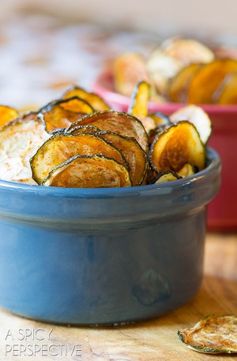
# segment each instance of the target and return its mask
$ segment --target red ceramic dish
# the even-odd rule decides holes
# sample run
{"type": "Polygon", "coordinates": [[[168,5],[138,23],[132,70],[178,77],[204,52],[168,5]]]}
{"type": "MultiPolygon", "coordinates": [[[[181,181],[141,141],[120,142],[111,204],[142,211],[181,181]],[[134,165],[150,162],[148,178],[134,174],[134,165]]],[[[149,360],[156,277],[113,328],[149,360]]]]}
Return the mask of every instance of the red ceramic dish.
{"type": "MultiPolygon", "coordinates": [[[[237,229],[237,153],[236,149],[237,145],[237,105],[202,105],[202,107],[209,115],[212,121],[213,128],[213,132],[210,140],[209,145],[218,151],[222,160],[222,186],[218,195],[209,207],[208,214],[208,229],[215,230],[229,231],[237,229]]],[[[93,87],[94,91],[100,95],[115,109],[122,111],[127,111],[130,99],[113,91],[112,75],[108,72],[103,72],[98,78],[93,87]]],[[[151,102],[149,107],[151,112],[160,111],[168,115],[172,113],[184,105],[184,104],[169,103],[159,104],[151,102]]]]}

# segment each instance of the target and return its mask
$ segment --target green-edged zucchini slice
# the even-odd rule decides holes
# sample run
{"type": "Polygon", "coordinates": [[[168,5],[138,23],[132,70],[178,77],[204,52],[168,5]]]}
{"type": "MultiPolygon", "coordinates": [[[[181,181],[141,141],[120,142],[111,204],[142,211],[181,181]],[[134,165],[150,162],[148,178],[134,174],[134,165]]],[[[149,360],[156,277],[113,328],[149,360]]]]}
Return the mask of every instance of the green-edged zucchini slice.
{"type": "Polygon", "coordinates": [[[225,354],[223,353],[231,354],[237,353],[237,317],[232,315],[226,316],[210,316],[200,321],[190,328],[183,329],[178,331],[178,334],[183,343],[184,343],[190,348],[196,351],[209,354],[225,354]]]}
{"type": "Polygon", "coordinates": [[[130,107],[128,112],[133,115],[139,118],[140,119],[142,119],[146,117],[148,113],[148,105],[151,95],[151,87],[149,83],[145,81],[140,81],[135,87],[132,94],[130,107]]]}
{"type": "Polygon", "coordinates": [[[47,132],[51,133],[57,130],[61,129],[66,128],[72,123],[76,121],[86,114],[93,113],[94,111],[93,107],[88,103],[84,100],[77,97],[72,97],[72,98],[56,100],[51,102],[45,106],[41,108],[38,115],[44,121],[47,132]]]}
{"type": "Polygon", "coordinates": [[[112,159],[107,158],[99,155],[87,156],[78,155],[69,159],[52,170],[44,183],[45,186],[67,187],[74,188],[96,188],[119,187],[124,187],[131,186],[128,170],[121,164],[112,159]]]}
{"type": "Polygon", "coordinates": [[[86,101],[90,104],[92,108],[98,111],[103,111],[108,110],[111,108],[109,106],[101,97],[94,93],[89,92],[82,88],[77,86],[74,86],[66,91],[63,96],[64,99],[67,99],[73,97],[78,97],[86,101]]]}
{"type": "Polygon", "coordinates": [[[47,177],[51,170],[68,159],[76,155],[86,155],[91,156],[99,154],[113,159],[119,163],[123,164],[126,168],[127,164],[121,152],[103,139],[97,136],[89,134],[81,134],[77,135],[63,134],[60,133],[53,136],[41,146],[31,160],[31,164],[33,179],[40,185],[47,177]]]}
{"type": "Polygon", "coordinates": [[[194,105],[189,105],[180,109],[174,113],[170,116],[170,120],[174,123],[176,123],[180,121],[186,120],[192,123],[197,129],[200,135],[200,137],[203,143],[206,144],[211,134],[212,130],[211,120],[210,119],[208,115],[201,107],[194,105]]]}
{"type": "Polygon", "coordinates": [[[142,148],[146,151],[148,147],[148,137],[143,125],[137,118],[133,116],[126,113],[114,111],[107,111],[103,112],[97,112],[90,115],[85,116],[67,128],[67,132],[71,132],[76,127],[79,125],[92,125],[102,130],[110,131],[119,134],[123,136],[131,137],[135,138],[142,148]]]}
{"type": "Polygon", "coordinates": [[[129,172],[132,183],[132,185],[137,185],[141,184],[145,176],[147,169],[147,159],[146,154],[138,143],[134,138],[125,137],[118,134],[106,131],[102,131],[95,127],[87,125],[89,126],[83,126],[75,128],[70,134],[76,135],[85,133],[94,134],[104,139],[120,151],[126,160],[129,167],[129,172]]]}
{"type": "Polygon", "coordinates": [[[205,167],[205,148],[195,127],[192,123],[186,121],[182,121],[168,128],[154,139],[151,148],[150,155],[149,155],[152,166],[159,172],[173,171],[178,172],[187,162],[200,170],[205,167]]]}

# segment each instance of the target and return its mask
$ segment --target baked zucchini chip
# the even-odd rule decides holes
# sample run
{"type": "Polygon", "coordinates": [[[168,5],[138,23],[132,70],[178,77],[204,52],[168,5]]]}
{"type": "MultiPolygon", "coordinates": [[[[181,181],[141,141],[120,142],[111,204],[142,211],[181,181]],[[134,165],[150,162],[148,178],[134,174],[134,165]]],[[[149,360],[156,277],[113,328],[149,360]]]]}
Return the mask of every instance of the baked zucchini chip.
{"type": "Polygon", "coordinates": [[[134,138],[125,137],[118,134],[106,131],[102,131],[95,127],[87,125],[89,126],[81,126],[74,129],[70,134],[76,135],[81,134],[94,134],[102,138],[120,151],[124,157],[127,162],[129,168],[129,172],[132,184],[133,185],[137,185],[141,184],[145,176],[147,168],[147,159],[146,154],[138,143],[134,138]]]}
{"type": "Polygon", "coordinates": [[[182,121],[168,128],[162,133],[157,135],[152,144],[150,154],[150,158],[151,164],[155,170],[159,172],[180,171],[186,163],[188,163],[198,168],[198,170],[202,170],[205,166],[205,147],[201,140],[198,132],[192,123],[186,121],[182,121]]]}
{"type": "Polygon", "coordinates": [[[149,83],[145,81],[140,81],[135,87],[132,94],[130,107],[129,108],[128,113],[129,113],[141,119],[147,116],[148,112],[148,105],[151,95],[151,87],[149,83]]]}
{"type": "Polygon", "coordinates": [[[28,184],[32,180],[32,176],[30,164],[30,159],[41,145],[49,138],[49,134],[45,130],[44,125],[40,119],[38,119],[36,113],[30,113],[14,120],[3,127],[0,131],[0,178],[9,181],[17,181],[28,180],[28,184]]]}
{"type": "Polygon", "coordinates": [[[90,92],[88,92],[84,89],[80,87],[76,86],[74,86],[66,91],[63,96],[64,99],[66,99],[74,97],[78,97],[88,102],[93,108],[94,109],[98,111],[103,111],[108,110],[111,108],[109,106],[101,97],[94,93],[90,92]]]}
{"type": "Polygon", "coordinates": [[[77,126],[73,128],[70,130],[65,130],[64,133],[67,134],[71,134],[75,135],[82,134],[92,134],[92,135],[102,131],[100,129],[94,126],[90,125],[77,125],[77,126]]]}
{"type": "Polygon", "coordinates": [[[19,114],[17,110],[11,107],[3,105],[0,105],[0,127],[2,127],[4,126],[13,120],[19,117],[19,114]]]}
{"type": "Polygon", "coordinates": [[[190,84],[188,95],[188,102],[195,104],[210,104],[215,103],[216,93],[220,85],[228,74],[233,72],[237,72],[237,60],[233,59],[217,59],[210,63],[203,66],[195,75],[192,80],[190,84]]]}
{"type": "Polygon", "coordinates": [[[203,143],[206,144],[211,134],[212,130],[211,120],[210,119],[207,113],[200,107],[193,105],[189,105],[187,106],[182,108],[177,111],[170,116],[170,120],[174,123],[178,123],[179,121],[183,121],[183,120],[191,122],[196,128],[198,131],[200,135],[200,137],[203,143]]]}
{"type": "Polygon", "coordinates": [[[132,184],[132,185],[136,186],[141,184],[146,174],[147,166],[147,161],[146,154],[143,150],[139,144],[134,138],[130,138],[126,137],[110,132],[105,132],[97,134],[118,149],[123,155],[128,164],[129,168],[129,172],[132,184]]]}
{"type": "Polygon", "coordinates": [[[197,64],[193,63],[194,64],[190,64],[182,69],[172,78],[171,79],[169,84],[167,94],[168,92],[168,97],[172,102],[181,103],[187,103],[188,92],[190,84],[192,80],[195,75],[200,69],[202,66],[201,64],[197,64]]]}
{"type": "Polygon", "coordinates": [[[93,113],[94,111],[93,107],[88,103],[84,100],[77,97],[74,97],[62,100],[58,100],[51,102],[39,110],[39,118],[44,121],[47,132],[51,133],[56,130],[66,128],[72,123],[76,121],[86,114],[93,113]]]}
{"type": "Polygon", "coordinates": [[[227,316],[210,316],[200,321],[191,328],[178,331],[178,334],[182,342],[186,344],[190,348],[196,351],[204,353],[217,354],[222,354],[226,353],[228,354],[237,353],[237,317],[229,315],[227,316]]]}
{"type": "Polygon", "coordinates": [[[217,101],[219,105],[220,104],[237,104],[237,72],[229,74],[228,74],[221,85],[220,88],[217,101]]]}
{"type": "Polygon", "coordinates": [[[128,170],[125,167],[117,162],[113,159],[107,158],[99,155],[87,156],[78,155],[69,159],[51,171],[48,177],[44,183],[45,186],[65,187],[76,188],[96,188],[119,187],[126,187],[131,186],[128,170]]]}
{"type": "Polygon", "coordinates": [[[161,112],[157,112],[153,113],[149,113],[148,116],[149,117],[153,119],[155,123],[156,128],[157,127],[165,125],[166,126],[170,126],[172,124],[168,116],[161,112]]]}
{"type": "Polygon", "coordinates": [[[156,184],[164,183],[172,181],[175,181],[181,178],[177,173],[173,172],[163,172],[165,173],[161,173],[155,183],[156,184]]]}
{"type": "Polygon", "coordinates": [[[114,87],[117,92],[127,96],[131,96],[133,90],[135,85],[142,79],[144,80],[148,80],[148,76],[147,74],[145,62],[143,58],[139,54],[135,53],[126,53],[121,55],[116,58],[113,64],[114,87]]]}
{"type": "Polygon", "coordinates": [[[180,62],[183,66],[187,65],[191,63],[203,63],[203,64],[211,62],[214,58],[214,53],[207,46],[200,42],[190,38],[186,38],[174,37],[164,41],[161,46],[161,49],[168,55],[174,58],[180,62]]]}
{"type": "Polygon", "coordinates": [[[118,133],[120,135],[135,138],[137,141],[145,151],[148,149],[148,137],[143,125],[137,118],[133,116],[126,113],[114,111],[110,110],[112,111],[98,112],[94,113],[90,115],[84,117],[67,128],[67,132],[70,132],[78,126],[83,125],[92,125],[102,130],[110,131],[114,133],[118,133]]]}
{"type": "Polygon", "coordinates": [[[192,165],[187,163],[188,164],[186,164],[179,170],[177,174],[178,174],[179,177],[184,178],[192,175],[195,174],[195,169],[192,165]]]}
{"type": "Polygon", "coordinates": [[[87,155],[91,156],[96,155],[102,155],[106,157],[112,158],[119,163],[124,165],[126,168],[127,164],[122,154],[115,148],[100,137],[89,134],[81,134],[77,135],[63,134],[58,133],[53,136],[41,146],[31,160],[31,165],[33,178],[39,185],[47,178],[50,171],[68,159],[76,155],[87,155]]]}

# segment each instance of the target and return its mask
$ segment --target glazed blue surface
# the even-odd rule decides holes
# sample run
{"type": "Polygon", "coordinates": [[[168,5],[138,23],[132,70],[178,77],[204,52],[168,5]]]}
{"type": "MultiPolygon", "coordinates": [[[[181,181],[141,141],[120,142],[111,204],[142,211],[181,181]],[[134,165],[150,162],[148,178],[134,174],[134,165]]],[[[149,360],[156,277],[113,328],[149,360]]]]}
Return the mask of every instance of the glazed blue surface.
{"type": "Polygon", "coordinates": [[[209,165],[205,170],[183,180],[158,185],[113,189],[72,189],[32,186],[0,181],[0,305],[11,311],[24,316],[49,322],[73,324],[108,324],[134,321],[157,316],[175,308],[189,300],[199,288],[202,276],[203,256],[205,232],[205,212],[206,206],[218,191],[220,180],[220,165],[219,156],[212,150],[208,150],[209,165]]]}

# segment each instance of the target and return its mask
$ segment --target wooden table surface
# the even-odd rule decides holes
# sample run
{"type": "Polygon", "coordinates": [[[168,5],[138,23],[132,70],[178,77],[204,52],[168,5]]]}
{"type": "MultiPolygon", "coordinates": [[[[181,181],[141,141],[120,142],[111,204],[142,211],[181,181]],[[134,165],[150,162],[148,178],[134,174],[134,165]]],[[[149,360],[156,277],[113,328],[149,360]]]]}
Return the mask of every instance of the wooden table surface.
{"type": "Polygon", "coordinates": [[[177,361],[215,360],[237,360],[233,356],[207,356],[187,349],[179,340],[177,336],[177,330],[192,325],[202,317],[211,313],[222,314],[237,314],[237,235],[208,234],[206,243],[205,276],[201,289],[193,301],[166,316],[147,322],[141,323],[127,327],[98,329],[54,326],[31,321],[15,316],[3,311],[0,312],[0,361],[8,360],[13,361],[24,360],[65,360],[102,361],[177,361]]]}

